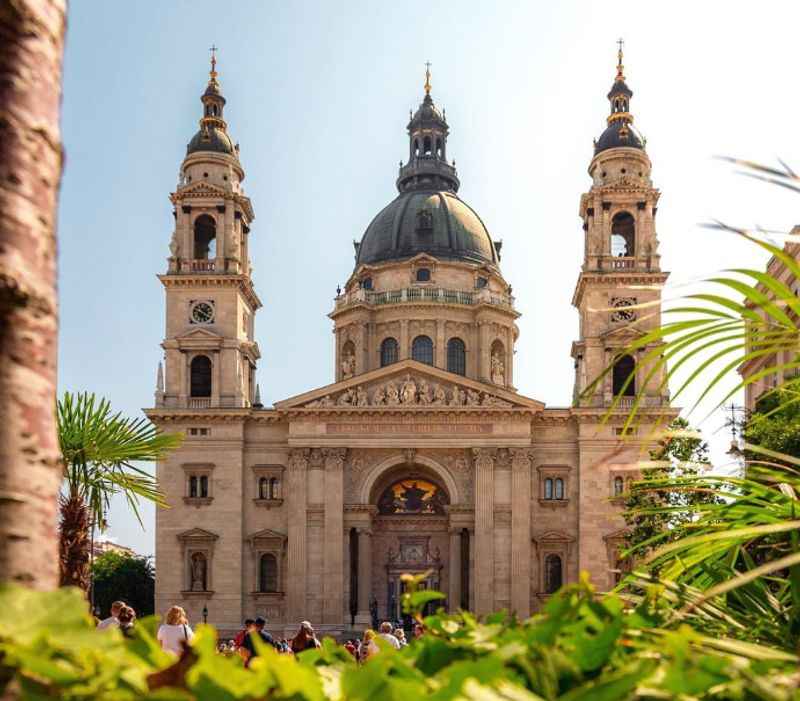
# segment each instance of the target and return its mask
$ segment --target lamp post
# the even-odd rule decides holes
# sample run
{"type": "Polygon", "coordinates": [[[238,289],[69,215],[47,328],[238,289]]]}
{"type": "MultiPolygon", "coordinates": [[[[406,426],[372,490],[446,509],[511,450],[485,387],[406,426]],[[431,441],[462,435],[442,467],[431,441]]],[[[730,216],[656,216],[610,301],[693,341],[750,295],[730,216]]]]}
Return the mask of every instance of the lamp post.
{"type": "Polygon", "coordinates": [[[206,624],[208,615],[208,609],[205,605],[202,611],[203,623],[206,624]]]}

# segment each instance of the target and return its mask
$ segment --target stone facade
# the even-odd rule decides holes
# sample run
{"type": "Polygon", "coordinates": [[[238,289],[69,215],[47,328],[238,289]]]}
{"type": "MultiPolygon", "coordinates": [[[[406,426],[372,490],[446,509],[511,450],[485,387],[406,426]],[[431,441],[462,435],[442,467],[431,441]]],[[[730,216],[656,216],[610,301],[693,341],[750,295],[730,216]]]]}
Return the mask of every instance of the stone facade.
{"type": "Polygon", "coordinates": [[[157,611],[182,604],[195,622],[206,606],[209,620],[227,632],[237,628],[245,616],[265,615],[274,631],[291,630],[306,618],[331,635],[399,615],[402,572],[429,572],[426,584],[446,593],[448,609],[466,608],[480,615],[503,607],[526,617],[553,591],[587,569],[600,591],[614,585],[623,526],[618,485],[636,475],[650,425],[675,414],[656,377],[649,384],[638,437],[621,441],[624,406],[607,418],[619,373],[587,392],[590,383],[628,339],[658,323],[661,282],[655,222],[658,193],[650,183],[650,162],[642,147],[617,146],[597,152],[589,168],[592,186],[579,207],[586,234],[585,258],[573,301],[581,316],[580,337],[572,346],[576,367],[575,393],[588,399],[570,408],[552,408],[519,393],[512,383],[518,312],[499,265],[499,248],[475,214],[456,195],[459,181],[445,154],[449,128],[426,90],[425,100],[409,124],[410,155],[398,178],[399,195],[383,225],[371,224],[357,252],[356,267],[331,312],[336,340],[335,382],[263,408],[254,379],[259,352],[252,332],[260,303],[251,284],[247,240],[254,213],[241,185],[245,175],[222,120],[223,101],[213,69],[200,130],[190,144],[173,200],[176,225],[163,282],[167,297],[166,370],[159,368],[155,407],[146,413],[161,429],[185,433],[185,444],[158,466],[158,478],[171,506],[156,513],[157,611]]]}

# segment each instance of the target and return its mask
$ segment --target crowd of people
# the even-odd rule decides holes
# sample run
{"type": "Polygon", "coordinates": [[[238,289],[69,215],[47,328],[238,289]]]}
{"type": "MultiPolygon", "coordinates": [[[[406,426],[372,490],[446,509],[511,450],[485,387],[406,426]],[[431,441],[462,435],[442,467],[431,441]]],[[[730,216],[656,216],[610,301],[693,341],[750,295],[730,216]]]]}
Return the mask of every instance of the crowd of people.
{"type": "MultiPolygon", "coordinates": [[[[254,619],[246,619],[242,628],[233,639],[219,642],[218,652],[227,655],[240,655],[246,667],[258,656],[264,645],[270,647],[282,654],[295,654],[322,647],[309,620],[303,621],[295,637],[276,640],[266,629],[267,620],[260,616],[254,619]],[[256,643],[256,639],[260,640],[263,646],[256,643]]],[[[380,624],[377,632],[373,629],[367,629],[361,638],[350,638],[343,645],[358,663],[364,663],[381,652],[382,647],[387,646],[398,650],[408,645],[404,629],[387,621],[380,624]]],[[[185,647],[191,644],[194,634],[184,609],[179,606],[171,606],[157,632],[157,638],[163,650],[180,656],[185,647]]],[[[127,637],[131,637],[136,617],[135,611],[123,601],[115,601],[111,607],[111,615],[97,624],[98,630],[117,628],[127,637]]],[[[418,638],[425,633],[422,625],[418,623],[413,628],[413,638],[418,638]]]]}

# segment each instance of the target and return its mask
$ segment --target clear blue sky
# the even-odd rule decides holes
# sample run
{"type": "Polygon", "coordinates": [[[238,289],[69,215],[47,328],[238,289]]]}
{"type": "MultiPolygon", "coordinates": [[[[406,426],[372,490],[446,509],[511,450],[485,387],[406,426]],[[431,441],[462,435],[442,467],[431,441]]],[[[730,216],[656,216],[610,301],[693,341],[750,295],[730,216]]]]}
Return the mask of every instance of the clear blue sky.
{"type": "MultiPolygon", "coordinates": [[[[479,212],[495,238],[504,240],[502,267],[523,313],[514,378],[521,392],[556,406],[569,404],[573,380],[569,346],[577,332],[577,314],[569,303],[583,253],[578,198],[590,185],[586,170],[609,108],[605,96],[613,80],[617,37],[626,39],[626,69],[637,127],[647,136],[655,183],[664,191],[657,218],[663,264],[680,284],[730,265],[763,265],[763,258],[725,236],[696,227],[713,216],[736,224],[788,229],[794,222],[792,196],[741,177],[711,156],[722,153],[771,162],[777,155],[799,167],[796,31],[800,5],[786,2],[634,2],[623,7],[609,2],[205,2],[106,1],[74,0],[70,3],[63,118],[66,165],[60,208],[60,389],[96,391],[133,416],[152,402],[164,324],[163,290],[155,276],[165,269],[172,223],[168,194],[174,189],[187,142],[196,129],[211,43],[216,43],[230,132],[240,142],[246,189],[257,211],[250,242],[256,287],[264,303],[255,323],[263,357],[257,374],[265,404],[332,381],[334,361],[329,313],[335,288],[353,269],[353,246],[373,216],[395,195],[396,166],[407,150],[405,123],[422,96],[424,61],[433,62],[433,98],[446,109],[452,132],[449,147],[462,179],[461,196],[479,212]]],[[[146,532],[120,507],[112,511],[110,535],[146,554],[153,550],[152,509],[146,509],[146,532]]]]}

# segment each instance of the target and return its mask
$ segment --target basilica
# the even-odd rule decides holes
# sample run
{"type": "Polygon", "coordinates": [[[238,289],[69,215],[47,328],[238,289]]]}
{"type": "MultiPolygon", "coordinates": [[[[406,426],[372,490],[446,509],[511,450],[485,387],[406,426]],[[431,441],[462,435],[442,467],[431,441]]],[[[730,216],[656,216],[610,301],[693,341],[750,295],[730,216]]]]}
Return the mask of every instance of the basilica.
{"type": "MultiPolygon", "coordinates": [[[[428,71],[421,104],[408,122],[408,151],[396,177],[397,196],[371,220],[355,249],[355,267],[329,313],[335,337],[335,375],[329,384],[263,407],[255,375],[260,356],[253,329],[261,302],[251,279],[250,236],[258,236],[253,205],[242,187],[245,175],[239,147],[230,136],[214,57],[197,133],[190,139],[172,200],[174,225],[166,271],[159,276],[166,297],[166,328],[154,406],[145,413],[161,430],[185,434],[184,445],[157,466],[157,476],[171,508],[156,513],[156,611],[181,604],[194,622],[206,618],[224,632],[238,629],[244,617],[265,616],[272,632],[292,631],[305,619],[325,634],[338,635],[371,625],[375,619],[401,619],[402,573],[426,574],[425,586],[444,592],[448,610],[465,609],[480,615],[504,608],[524,618],[539,609],[549,595],[587,570],[599,591],[612,587],[625,565],[618,554],[625,535],[621,494],[638,472],[650,425],[675,415],[660,375],[646,372],[619,350],[659,323],[661,288],[668,275],[661,270],[655,223],[659,192],[653,185],[645,140],[634,126],[620,50],[605,130],[595,141],[588,168],[590,182],[578,205],[585,249],[572,300],[580,319],[578,338],[572,344],[576,383],[566,406],[551,407],[519,391],[514,383],[514,350],[520,313],[501,265],[501,248],[477,213],[459,195],[460,177],[448,152],[449,123],[434,101],[428,71]],[[643,390],[638,435],[623,436],[624,411],[643,390]],[[591,382],[613,363],[613,368],[599,384],[591,382]],[[609,416],[614,396],[623,395],[609,416]]],[[[344,248],[351,232],[340,232],[344,248]]]]}

